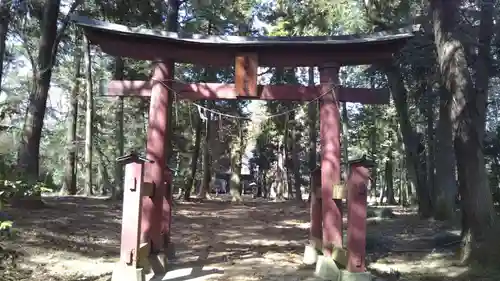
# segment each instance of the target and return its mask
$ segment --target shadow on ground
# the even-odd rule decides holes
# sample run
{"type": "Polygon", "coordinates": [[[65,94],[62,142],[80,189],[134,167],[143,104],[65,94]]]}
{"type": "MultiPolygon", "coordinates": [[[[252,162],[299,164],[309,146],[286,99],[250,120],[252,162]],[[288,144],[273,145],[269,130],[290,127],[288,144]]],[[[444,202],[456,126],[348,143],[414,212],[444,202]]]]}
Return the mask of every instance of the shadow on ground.
{"type": "MultiPolygon", "coordinates": [[[[303,245],[307,241],[309,216],[307,204],[300,202],[270,202],[259,199],[249,199],[243,204],[234,204],[218,200],[199,203],[177,203],[174,210],[172,239],[176,246],[177,258],[170,263],[171,269],[165,280],[279,280],[312,280],[312,270],[304,268],[301,264],[303,245]]],[[[26,256],[19,268],[34,271],[30,280],[108,280],[118,255],[121,212],[120,203],[95,198],[73,197],[47,197],[48,208],[37,210],[8,209],[9,214],[14,217],[19,234],[8,246],[24,251],[26,256]]],[[[433,238],[437,233],[450,229],[450,225],[426,220],[420,220],[413,210],[392,207],[396,215],[393,219],[370,218],[368,228],[370,244],[368,256],[370,269],[378,275],[390,280],[398,275],[415,278],[410,280],[465,280],[466,269],[455,264],[452,249],[434,247],[433,238]],[[426,279],[436,275],[442,279],[426,279]]]]}

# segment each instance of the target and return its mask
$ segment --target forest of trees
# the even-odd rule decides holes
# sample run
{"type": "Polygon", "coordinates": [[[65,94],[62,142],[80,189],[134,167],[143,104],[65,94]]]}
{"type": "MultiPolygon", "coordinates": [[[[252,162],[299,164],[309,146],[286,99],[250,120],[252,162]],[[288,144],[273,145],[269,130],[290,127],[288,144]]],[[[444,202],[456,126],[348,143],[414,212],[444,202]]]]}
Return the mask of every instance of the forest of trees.
{"type": "MultiPolygon", "coordinates": [[[[464,262],[473,258],[496,226],[495,206],[500,203],[500,69],[499,58],[500,26],[497,19],[500,7],[494,0],[460,1],[434,0],[294,1],[225,0],[111,1],[12,0],[0,2],[0,163],[1,195],[10,202],[27,208],[42,206],[41,193],[48,191],[63,194],[103,195],[121,198],[123,169],[115,164],[115,158],[129,151],[144,151],[148,109],[148,99],[105,97],[107,82],[114,79],[147,80],[151,73],[151,63],[109,56],[89,45],[81,30],[70,22],[69,15],[75,12],[93,18],[131,26],[214,35],[277,36],[334,35],[391,30],[417,24],[421,28],[390,64],[341,68],[342,85],[390,89],[391,103],[387,105],[342,104],[344,158],[365,154],[376,160],[377,168],[373,170],[371,190],[381,204],[417,205],[420,217],[441,220],[461,219],[464,244],[462,254],[464,262]]],[[[240,200],[242,162],[247,145],[253,144],[250,170],[258,185],[257,196],[271,196],[302,200],[302,191],[309,191],[309,173],[319,162],[319,140],[318,103],[275,102],[261,103],[265,115],[278,115],[256,123],[244,118],[226,118],[219,114],[200,110],[189,101],[174,103],[171,113],[171,145],[168,149],[168,165],[174,170],[174,187],[181,199],[188,200],[201,181],[200,198],[210,196],[208,188],[217,170],[211,165],[221,157],[229,159],[231,170],[230,189],[235,201],[240,200]],[[215,155],[210,139],[221,143],[230,142],[229,148],[215,155]]],[[[175,78],[181,81],[232,82],[234,69],[217,69],[176,63],[175,78]]],[[[261,70],[263,83],[319,83],[315,68],[261,70]]],[[[249,101],[207,101],[199,104],[216,112],[242,117],[249,116],[249,101]]]]}

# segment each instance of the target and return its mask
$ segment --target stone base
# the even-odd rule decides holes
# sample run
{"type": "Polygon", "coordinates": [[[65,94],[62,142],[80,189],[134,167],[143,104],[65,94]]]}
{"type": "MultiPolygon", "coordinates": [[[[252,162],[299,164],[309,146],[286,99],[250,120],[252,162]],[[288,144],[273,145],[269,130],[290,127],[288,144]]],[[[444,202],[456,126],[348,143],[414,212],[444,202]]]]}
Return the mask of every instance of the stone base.
{"type": "Polygon", "coordinates": [[[341,272],[334,261],[331,257],[326,257],[322,255],[319,255],[317,261],[316,265],[315,276],[316,276],[324,280],[333,281],[341,281],[341,272]]]}
{"type": "Polygon", "coordinates": [[[372,281],[373,279],[370,273],[368,272],[350,272],[346,270],[343,270],[342,272],[342,276],[341,281],[372,281]]]}
{"type": "Polygon", "coordinates": [[[315,265],[318,259],[318,253],[316,248],[312,245],[306,245],[304,251],[303,259],[303,263],[306,265],[315,265]]]}
{"type": "Polygon", "coordinates": [[[146,275],[143,269],[142,268],[138,268],[131,266],[129,266],[121,262],[118,262],[115,266],[115,267],[112,273],[111,281],[146,281],[146,275]]]}

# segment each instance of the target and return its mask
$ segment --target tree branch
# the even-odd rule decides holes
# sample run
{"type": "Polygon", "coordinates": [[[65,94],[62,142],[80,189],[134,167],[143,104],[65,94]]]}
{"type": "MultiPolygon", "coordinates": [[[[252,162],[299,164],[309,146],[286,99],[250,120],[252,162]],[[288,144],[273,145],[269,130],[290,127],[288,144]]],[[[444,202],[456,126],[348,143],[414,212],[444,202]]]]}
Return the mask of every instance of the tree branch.
{"type": "Polygon", "coordinates": [[[53,48],[52,51],[52,59],[54,59],[56,55],[58,48],[58,46],[64,34],[64,33],[68,26],[70,21],[70,17],[75,11],[81,3],[81,0],[75,0],[71,6],[68,12],[63,20],[61,28],[58,30],[58,34],[54,42],[53,48]]]}

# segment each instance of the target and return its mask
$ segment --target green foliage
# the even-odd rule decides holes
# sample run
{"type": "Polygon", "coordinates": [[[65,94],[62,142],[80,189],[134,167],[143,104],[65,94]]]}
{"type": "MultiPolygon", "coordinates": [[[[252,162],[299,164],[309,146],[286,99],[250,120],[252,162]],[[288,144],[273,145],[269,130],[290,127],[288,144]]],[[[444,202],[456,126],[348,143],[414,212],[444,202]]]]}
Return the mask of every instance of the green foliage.
{"type": "Polygon", "coordinates": [[[13,181],[9,180],[4,180],[0,182],[0,188],[1,196],[7,199],[14,198],[19,198],[31,196],[37,196],[43,193],[52,192],[54,188],[50,186],[45,182],[37,182],[34,184],[30,184],[29,182],[21,180],[17,180],[13,181]]]}
{"type": "Polygon", "coordinates": [[[9,231],[11,230],[13,226],[13,222],[11,221],[0,221],[0,233],[4,232],[9,231]]]}

